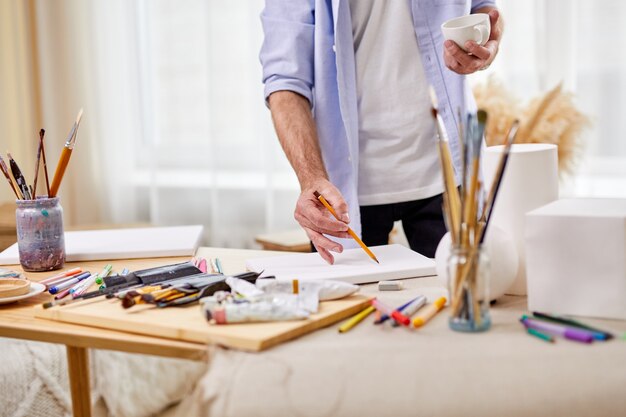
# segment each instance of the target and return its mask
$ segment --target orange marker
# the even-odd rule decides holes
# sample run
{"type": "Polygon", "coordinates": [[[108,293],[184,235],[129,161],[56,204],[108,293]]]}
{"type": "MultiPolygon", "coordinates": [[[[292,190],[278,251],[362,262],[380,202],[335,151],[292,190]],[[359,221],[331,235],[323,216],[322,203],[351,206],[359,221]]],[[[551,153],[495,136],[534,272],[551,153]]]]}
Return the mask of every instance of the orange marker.
{"type": "Polygon", "coordinates": [[[447,300],[445,297],[440,297],[431,304],[424,308],[422,310],[421,314],[416,317],[413,321],[413,327],[418,328],[425,324],[441,310],[444,306],[447,300]]]}
{"type": "MultiPolygon", "coordinates": [[[[361,247],[368,255],[372,259],[376,262],[380,263],[376,257],[373,253],[356,234],[349,226],[347,231],[350,235],[361,247]]],[[[337,220],[339,220],[339,218],[335,211],[325,198],[319,193],[315,190],[314,194],[317,199],[324,205],[337,220]]]]}
{"type": "Polygon", "coordinates": [[[82,269],[81,267],[78,267],[65,271],[53,276],[40,281],[38,282],[45,285],[54,285],[55,282],[64,280],[65,279],[69,277],[72,277],[80,273],[82,273],[82,269]]]}

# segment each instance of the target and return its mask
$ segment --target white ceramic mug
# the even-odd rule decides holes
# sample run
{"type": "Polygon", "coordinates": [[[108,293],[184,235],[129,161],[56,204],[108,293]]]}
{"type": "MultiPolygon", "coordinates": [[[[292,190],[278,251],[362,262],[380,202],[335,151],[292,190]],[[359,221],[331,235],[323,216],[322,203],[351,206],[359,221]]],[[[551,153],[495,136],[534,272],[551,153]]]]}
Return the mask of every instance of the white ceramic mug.
{"type": "Polygon", "coordinates": [[[459,47],[465,51],[467,50],[465,46],[466,42],[473,41],[480,45],[484,45],[489,40],[491,28],[489,14],[477,13],[454,18],[443,23],[441,27],[445,39],[454,41],[459,47]]]}

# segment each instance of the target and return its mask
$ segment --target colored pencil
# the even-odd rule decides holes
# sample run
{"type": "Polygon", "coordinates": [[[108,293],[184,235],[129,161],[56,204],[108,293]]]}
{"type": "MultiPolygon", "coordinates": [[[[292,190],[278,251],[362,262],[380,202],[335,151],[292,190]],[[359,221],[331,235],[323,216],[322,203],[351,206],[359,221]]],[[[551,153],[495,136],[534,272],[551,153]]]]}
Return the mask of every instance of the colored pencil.
{"type": "Polygon", "coordinates": [[[68,164],[75,145],[78,130],[82,116],[83,110],[81,109],[78,114],[75,122],[69,134],[61,154],[50,188],[50,197],[56,197],[59,188],[68,164]]]}
{"type": "MultiPolygon", "coordinates": [[[[349,226],[347,231],[350,235],[361,247],[367,254],[371,259],[378,263],[380,263],[374,254],[349,226]]],[[[333,208],[323,196],[319,192],[315,191],[314,194],[317,199],[323,204],[336,219],[339,220],[339,218],[337,214],[333,208]]]]}
{"type": "Polygon", "coordinates": [[[360,312],[343,323],[338,329],[339,333],[344,333],[350,330],[362,321],[373,312],[375,311],[374,306],[370,305],[360,312]]]}
{"type": "Polygon", "coordinates": [[[545,313],[537,312],[532,312],[533,316],[536,318],[562,324],[587,330],[593,333],[594,339],[599,340],[606,340],[610,339],[614,337],[611,333],[589,326],[574,320],[545,313]]]}
{"type": "Polygon", "coordinates": [[[554,343],[555,340],[553,336],[547,333],[542,332],[538,330],[531,328],[526,328],[528,334],[545,341],[547,342],[554,343]]]}

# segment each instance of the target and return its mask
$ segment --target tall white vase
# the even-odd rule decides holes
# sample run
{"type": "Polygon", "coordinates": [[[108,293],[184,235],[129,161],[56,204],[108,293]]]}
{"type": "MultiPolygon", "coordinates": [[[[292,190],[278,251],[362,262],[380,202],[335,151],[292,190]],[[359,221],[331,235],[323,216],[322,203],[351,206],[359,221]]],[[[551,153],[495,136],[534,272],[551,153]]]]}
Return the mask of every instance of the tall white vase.
{"type": "MultiPolygon", "coordinates": [[[[517,276],[510,288],[506,293],[516,295],[527,295],[524,245],[525,213],[558,199],[559,187],[557,146],[549,144],[520,144],[512,146],[505,173],[497,197],[490,224],[497,226],[509,234],[515,242],[518,250],[519,259],[517,276]]],[[[504,146],[493,146],[485,148],[483,166],[483,171],[486,187],[491,187],[504,146]]]]}

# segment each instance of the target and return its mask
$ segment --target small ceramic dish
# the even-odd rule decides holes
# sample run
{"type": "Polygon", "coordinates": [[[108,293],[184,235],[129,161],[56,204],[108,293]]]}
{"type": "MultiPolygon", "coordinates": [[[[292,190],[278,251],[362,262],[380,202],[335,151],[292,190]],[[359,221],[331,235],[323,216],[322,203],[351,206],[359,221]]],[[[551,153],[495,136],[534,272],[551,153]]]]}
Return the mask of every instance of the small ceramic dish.
{"type": "Polygon", "coordinates": [[[30,285],[31,284],[29,280],[12,278],[0,278],[0,299],[5,298],[19,296],[29,293],[30,285]]]}
{"type": "Polygon", "coordinates": [[[22,295],[10,297],[0,298],[0,305],[12,303],[17,301],[26,299],[35,296],[44,292],[46,288],[45,285],[35,282],[30,282],[30,286],[27,293],[22,295]]]}

